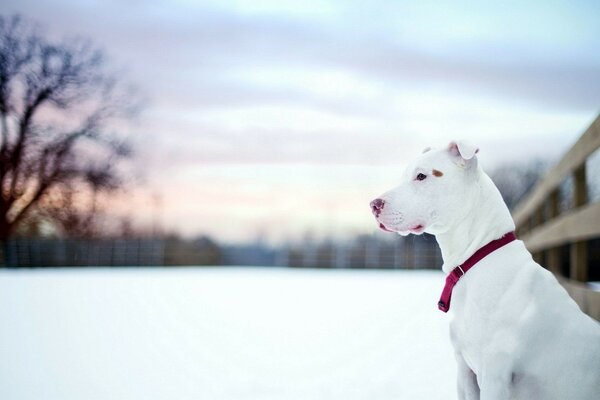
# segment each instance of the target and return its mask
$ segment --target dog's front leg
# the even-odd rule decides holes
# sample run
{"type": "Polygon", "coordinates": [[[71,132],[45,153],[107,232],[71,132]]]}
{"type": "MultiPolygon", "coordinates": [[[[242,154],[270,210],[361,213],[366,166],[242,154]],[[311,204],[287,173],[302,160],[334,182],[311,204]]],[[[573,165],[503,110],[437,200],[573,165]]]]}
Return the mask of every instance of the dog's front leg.
{"type": "Polygon", "coordinates": [[[511,380],[512,374],[507,368],[503,368],[497,364],[490,370],[484,371],[479,381],[480,385],[480,400],[509,400],[511,397],[511,380]]]}
{"type": "Polygon", "coordinates": [[[480,400],[506,400],[510,399],[510,387],[507,383],[503,382],[495,381],[494,382],[484,381],[481,387],[480,400]]]}
{"type": "Polygon", "coordinates": [[[477,381],[477,376],[466,363],[462,355],[457,352],[456,354],[457,368],[457,380],[458,400],[480,400],[480,390],[477,381]]]}

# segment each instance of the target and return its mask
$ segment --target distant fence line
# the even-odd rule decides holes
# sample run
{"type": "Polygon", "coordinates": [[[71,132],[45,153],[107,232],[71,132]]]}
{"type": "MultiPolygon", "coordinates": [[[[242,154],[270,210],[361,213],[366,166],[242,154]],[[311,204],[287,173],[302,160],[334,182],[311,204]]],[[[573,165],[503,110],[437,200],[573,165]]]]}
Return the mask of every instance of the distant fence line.
{"type": "Polygon", "coordinates": [[[97,266],[156,266],[164,264],[165,254],[165,241],[158,239],[94,240],[22,239],[10,239],[4,245],[4,262],[6,267],[22,267],[97,266]]]}
{"type": "Polygon", "coordinates": [[[106,240],[17,238],[6,241],[2,247],[3,266],[13,268],[94,266],[158,266],[181,265],[232,265],[325,268],[420,269],[439,269],[442,262],[437,243],[431,238],[399,238],[395,241],[383,240],[376,235],[362,237],[358,240],[347,243],[308,243],[292,246],[271,247],[259,244],[251,245],[215,247],[203,242],[180,242],[162,238],[146,239],[114,239],[106,240]]]}
{"type": "Polygon", "coordinates": [[[441,254],[436,242],[431,238],[425,240],[416,237],[404,238],[398,238],[394,241],[379,240],[376,235],[353,243],[333,243],[317,245],[305,245],[300,248],[296,247],[286,248],[279,251],[278,265],[297,267],[348,268],[395,269],[440,269],[442,263],[441,254]]]}

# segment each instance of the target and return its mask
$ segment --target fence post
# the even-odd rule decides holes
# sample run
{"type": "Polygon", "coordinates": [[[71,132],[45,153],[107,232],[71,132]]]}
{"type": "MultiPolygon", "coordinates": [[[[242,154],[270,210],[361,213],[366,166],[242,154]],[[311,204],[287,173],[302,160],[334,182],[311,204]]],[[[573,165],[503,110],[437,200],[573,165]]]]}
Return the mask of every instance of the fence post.
{"type": "Polygon", "coordinates": [[[335,268],[347,268],[349,263],[349,258],[350,258],[348,254],[349,250],[345,244],[338,242],[334,246],[335,252],[334,250],[335,257],[334,264],[335,268]]]}
{"type": "Polygon", "coordinates": [[[414,248],[414,238],[409,238],[405,237],[403,238],[404,260],[404,268],[409,269],[415,269],[414,248]]]}
{"type": "MultiPolygon", "coordinates": [[[[571,244],[570,253],[570,278],[579,281],[583,282],[587,281],[588,275],[588,249],[586,241],[579,241],[571,244]]],[[[587,204],[586,167],[585,162],[573,172],[573,178],[574,182],[573,191],[573,209],[587,204]]]]}
{"type": "Polygon", "coordinates": [[[6,251],[7,245],[6,241],[0,241],[0,267],[8,267],[7,256],[6,251]]]}
{"type": "Polygon", "coordinates": [[[365,244],[366,248],[365,251],[365,268],[374,268],[378,267],[379,263],[379,243],[375,235],[371,235],[373,236],[368,237],[365,244]]]}
{"type": "MultiPolygon", "coordinates": [[[[555,274],[562,275],[560,247],[554,247],[549,249],[547,253],[547,260],[546,260],[548,269],[555,274]]],[[[560,197],[560,192],[557,188],[550,194],[549,203],[549,221],[559,216],[560,211],[559,204],[560,197]]]]}
{"type": "Polygon", "coordinates": [[[402,240],[398,240],[394,242],[394,267],[395,269],[399,269],[404,268],[404,265],[402,264],[403,260],[403,253],[404,241],[402,240]]]}

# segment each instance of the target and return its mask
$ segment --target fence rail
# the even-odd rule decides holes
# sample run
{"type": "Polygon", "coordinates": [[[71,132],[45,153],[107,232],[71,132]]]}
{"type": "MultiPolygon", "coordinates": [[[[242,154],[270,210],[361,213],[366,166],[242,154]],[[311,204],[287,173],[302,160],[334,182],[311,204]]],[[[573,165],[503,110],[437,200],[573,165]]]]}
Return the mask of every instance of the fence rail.
{"type": "Polygon", "coordinates": [[[531,193],[516,208],[513,214],[518,234],[537,261],[559,276],[559,280],[583,310],[600,321],[600,293],[591,289],[586,283],[591,280],[600,280],[600,202],[589,203],[589,181],[600,185],[600,181],[590,180],[588,176],[587,161],[600,147],[600,117],[599,115],[572,147],[533,189],[531,193]],[[560,208],[561,198],[570,200],[571,208],[561,214],[560,208]],[[564,184],[572,181],[571,185],[564,184]]]}

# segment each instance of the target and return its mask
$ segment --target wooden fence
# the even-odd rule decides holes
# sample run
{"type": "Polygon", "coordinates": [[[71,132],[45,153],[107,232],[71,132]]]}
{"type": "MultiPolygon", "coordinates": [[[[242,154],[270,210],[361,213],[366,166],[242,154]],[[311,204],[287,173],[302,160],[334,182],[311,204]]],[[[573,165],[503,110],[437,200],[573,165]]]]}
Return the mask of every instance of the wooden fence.
{"type": "Polygon", "coordinates": [[[515,209],[513,215],[517,228],[517,234],[524,242],[536,260],[556,274],[560,281],[584,312],[600,321],[600,291],[594,291],[587,281],[600,279],[600,201],[589,202],[589,188],[600,186],[600,178],[589,179],[587,166],[590,158],[600,146],[600,115],[572,147],[535,187],[531,192],[515,209]],[[566,203],[568,207],[560,207],[566,203]]]}

